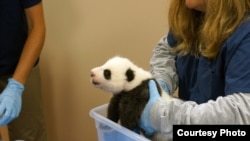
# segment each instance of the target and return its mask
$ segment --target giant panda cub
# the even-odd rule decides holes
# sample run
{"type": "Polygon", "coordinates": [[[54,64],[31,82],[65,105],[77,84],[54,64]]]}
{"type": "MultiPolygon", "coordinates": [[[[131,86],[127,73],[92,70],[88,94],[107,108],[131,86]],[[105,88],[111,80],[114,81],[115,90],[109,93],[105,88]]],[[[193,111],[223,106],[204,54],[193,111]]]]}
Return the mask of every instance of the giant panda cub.
{"type": "MultiPolygon", "coordinates": [[[[149,99],[149,92],[148,81],[152,79],[154,80],[150,72],[143,69],[139,67],[127,58],[119,56],[115,56],[107,61],[106,63],[98,67],[93,68],[91,71],[91,83],[97,88],[101,89],[105,91],[114,94],[110,100],[107,111],[107,118],[115,122],[121,121],[120,122],[121,125],[131,130],[137,129],[140,118],[142,112],[149,99]]],[[[164,92],[156,82],[160,93],[166,100],[170,100],[172,97],[165,93],[164,92]]],[[[153,140],[157,140],[152,138],[158,138],[156,137],[149,137],[153,140]]]]}

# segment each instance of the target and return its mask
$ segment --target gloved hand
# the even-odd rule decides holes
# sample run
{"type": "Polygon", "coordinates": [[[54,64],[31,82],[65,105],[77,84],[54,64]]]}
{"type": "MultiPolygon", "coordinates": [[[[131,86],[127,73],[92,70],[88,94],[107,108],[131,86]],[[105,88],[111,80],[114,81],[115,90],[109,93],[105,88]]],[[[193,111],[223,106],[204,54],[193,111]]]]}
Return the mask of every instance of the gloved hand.
{"type": "Polygon", "coordinates": [[[149,89],[150,97],[148,102],[145,107],[141,116],[140,122],[139,124],[140,128],[142,128],[147,136],[152,136],[154,134],[155,130],[152,126],[150,122],[150,112],[153,105],[160,97],[160,95],[157,88],[156,84],[154,80],[150,80],[148,86],[149,84],[149,89]]]}
{"type": "Polygon", "coordinates": [[[169,95],[170,93],[170,91],[167,85],[164,81],[160,80],[157,80],[157,81],[164,91],[168,93],[169,95]]]}
{"type": "Polygon", "coordinates": [[[2,126],[6,125],[11,121],[17,117],[18,117],[21,109],[22,99],[22,95],[24,88],[24,86],[23,85],[12,78],[10,78],[8,79],[8,83],[7,85],[3,91],[0,96],[0,126],[2,126]]]}

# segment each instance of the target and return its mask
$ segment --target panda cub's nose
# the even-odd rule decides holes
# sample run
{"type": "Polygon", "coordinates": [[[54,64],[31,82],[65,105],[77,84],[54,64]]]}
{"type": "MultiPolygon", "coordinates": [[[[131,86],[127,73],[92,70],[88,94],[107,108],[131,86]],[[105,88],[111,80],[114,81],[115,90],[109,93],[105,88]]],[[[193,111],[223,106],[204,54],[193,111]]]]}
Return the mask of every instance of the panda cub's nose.
{"type": "Polygon", "coordinates": [[[95,76],[95,73],[93,72],[91,72],[90,76],[93,77],[95,76]]]}

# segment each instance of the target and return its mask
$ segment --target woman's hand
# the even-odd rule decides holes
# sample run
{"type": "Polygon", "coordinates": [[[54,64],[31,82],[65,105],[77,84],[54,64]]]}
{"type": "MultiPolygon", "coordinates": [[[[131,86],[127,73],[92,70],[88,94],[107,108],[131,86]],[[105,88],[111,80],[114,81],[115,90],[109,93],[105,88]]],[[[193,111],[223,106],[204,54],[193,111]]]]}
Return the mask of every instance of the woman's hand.
{"type": "Polygon", "coordinates": [[[148,86],[149,84],[149,92],[150,96],[149,100],[144,109],[141,116],[140,122],[139,124],[140,128],[142,128],[147,136],[150,136],[154,134],[155,130],[152,126],[150,120],[150,112],[153,105],[157,100],[161,97],[157,87],[156,84],[157,83],[153,80],[150,80],[148,86]]]}

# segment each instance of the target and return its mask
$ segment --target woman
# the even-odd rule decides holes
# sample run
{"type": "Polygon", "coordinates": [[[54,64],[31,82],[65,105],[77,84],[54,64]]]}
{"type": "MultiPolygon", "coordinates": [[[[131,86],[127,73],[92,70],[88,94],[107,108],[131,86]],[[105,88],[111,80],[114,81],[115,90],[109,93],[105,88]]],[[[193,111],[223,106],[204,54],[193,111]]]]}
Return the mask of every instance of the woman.
{"type": "Polygon", "coordinates": [[[41,0],[1,0],[0,3],[0,76],[0,119],[0,126],[8,125],[9,129],[10,139],[13,140],[40,141],[46,141],[45,119],[44,117],[42,105],[42,100],[40,88],[39,59],[40,54],[42,50],[45,37],[45,23],[43,13],[42,3],[41,0]]]}
{"type": "Polygon", "coordinates": [[[250,52],[250,0],[172,0],[169,11],[169,22],[170,30],[167,36],[161,39],[158,45],[154,50],[151,60],[152,73],[164,89],[172,95],[178,86],[178,94],[180,98],[169,102],[163,101],[159,96],[154,83],[150,82],[150,99],[144,110],[141,118],[140,125],[148,135],[152,135],[155,131],[159,131],[166,135],[168,138],[172,138],[172,129],[174,124],[250,124],[250,69],[246,69],[250,64],[250,60],[249,56],[250,52]]]}

